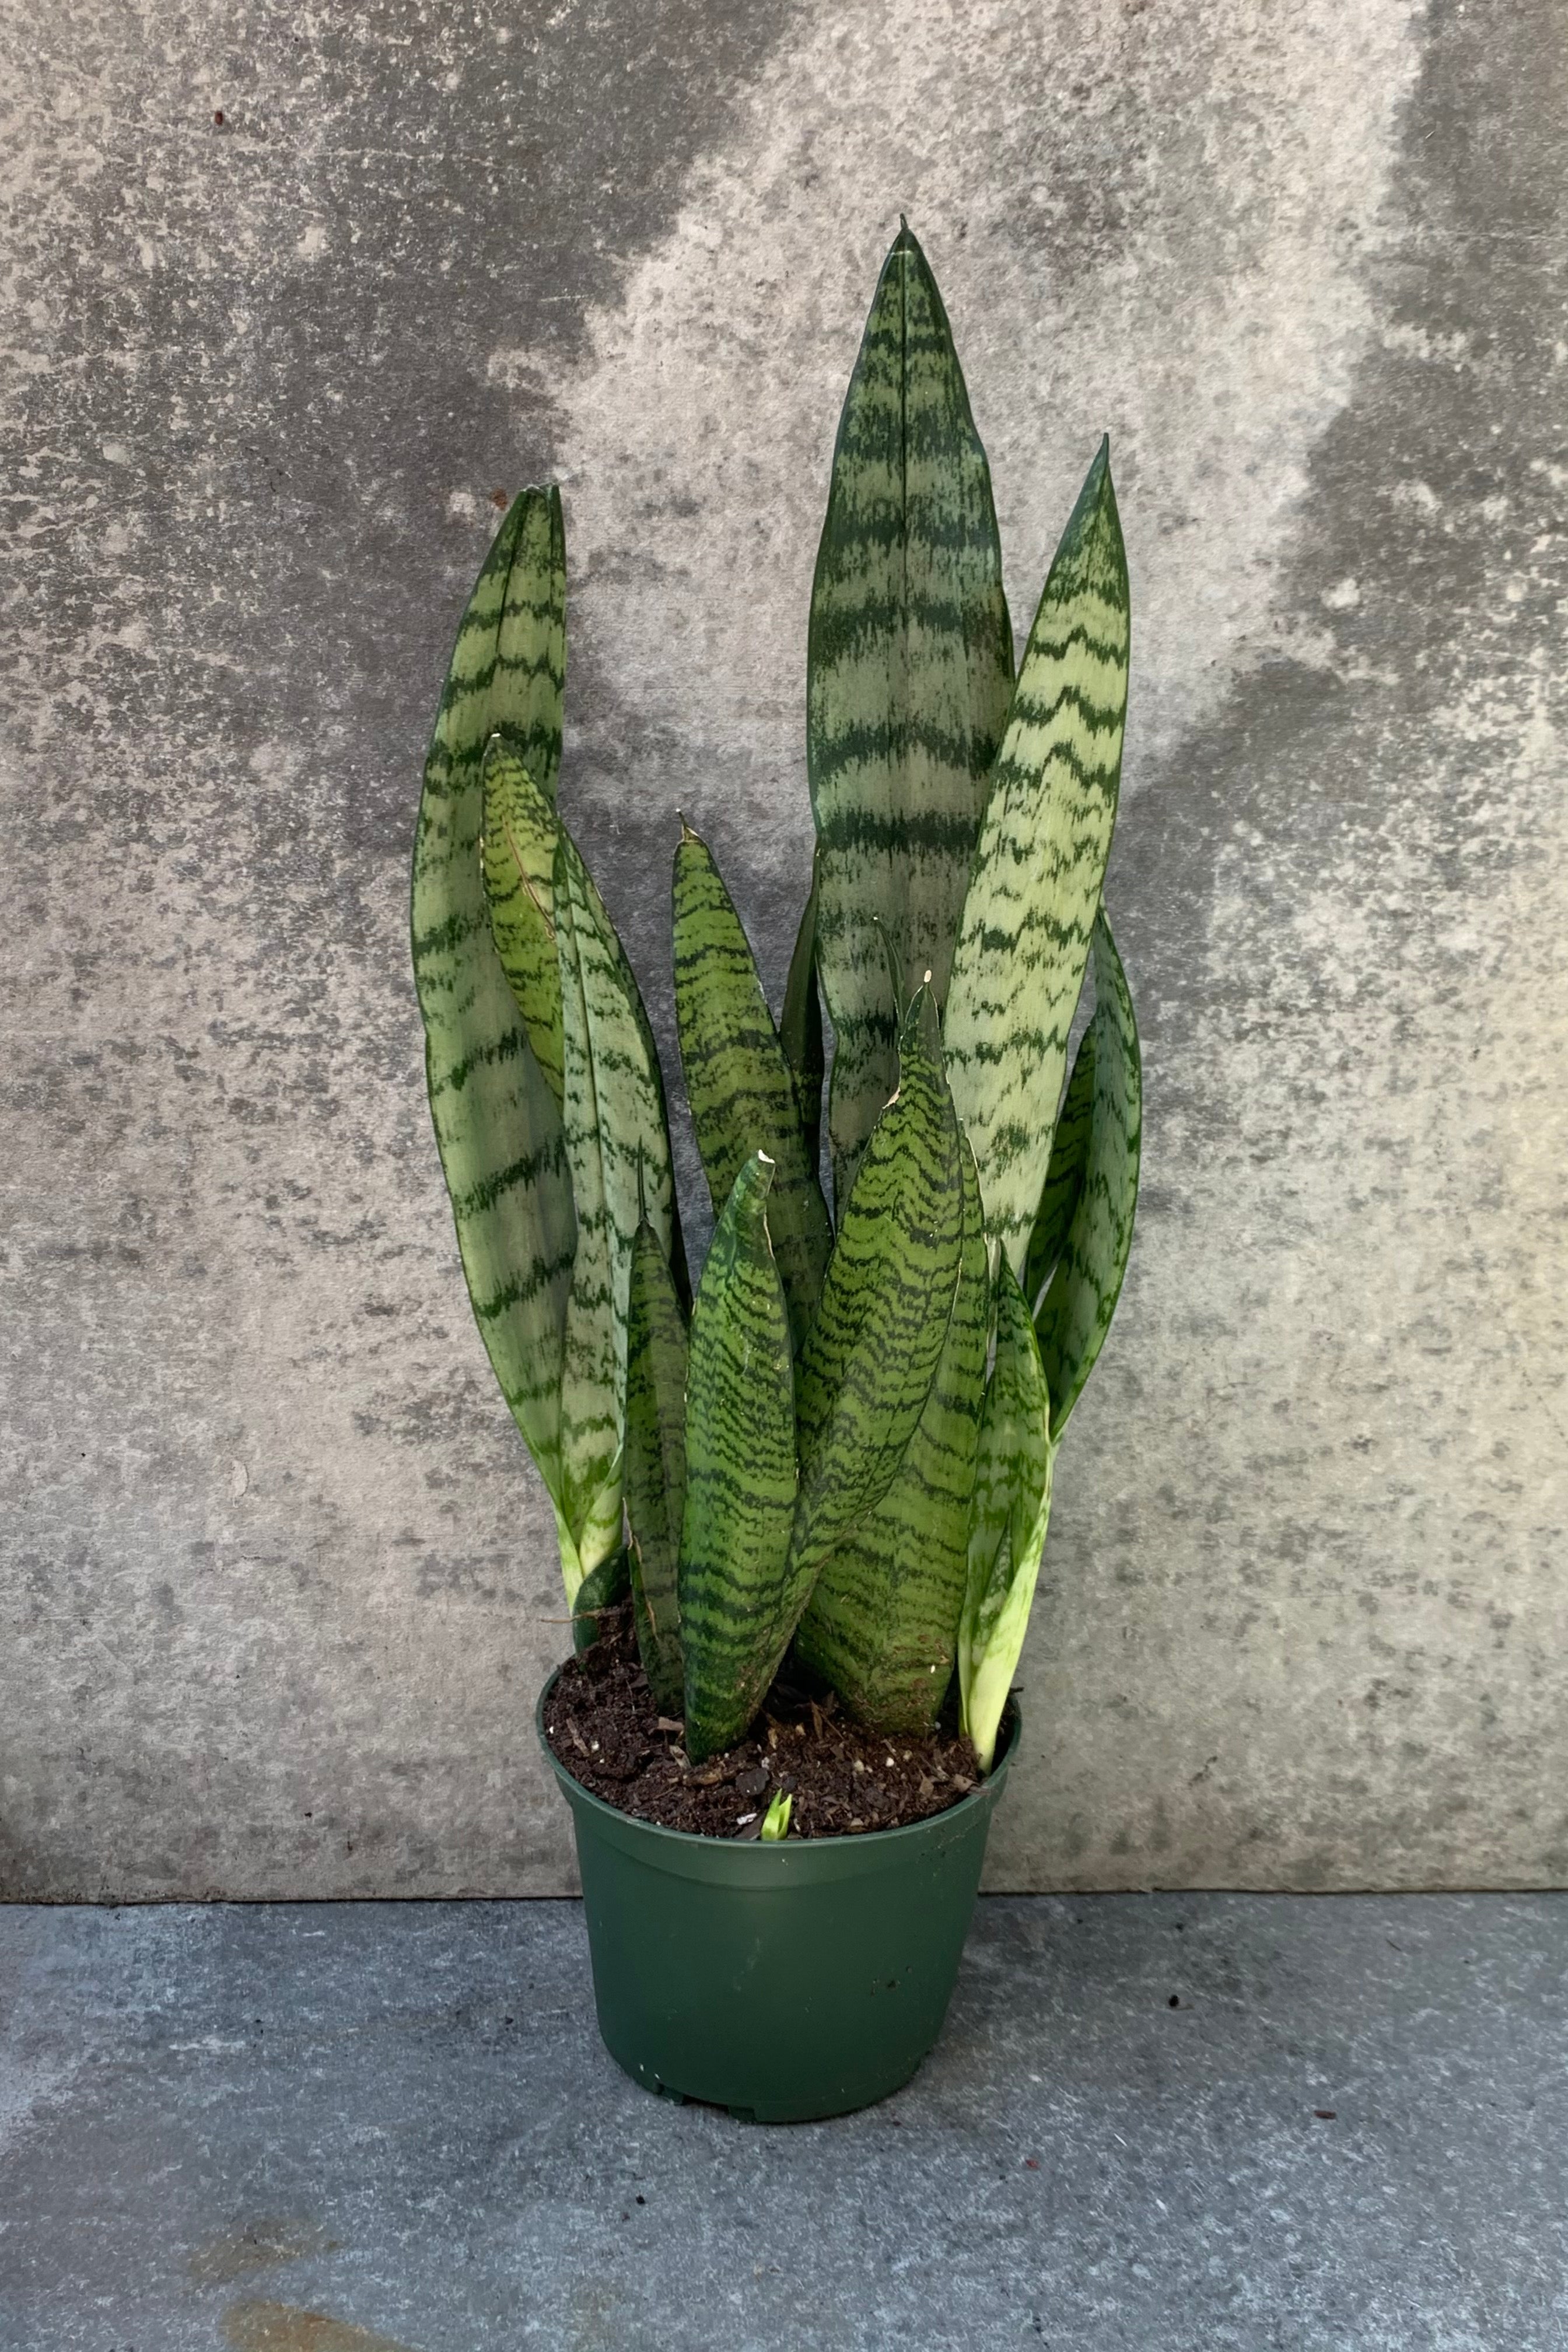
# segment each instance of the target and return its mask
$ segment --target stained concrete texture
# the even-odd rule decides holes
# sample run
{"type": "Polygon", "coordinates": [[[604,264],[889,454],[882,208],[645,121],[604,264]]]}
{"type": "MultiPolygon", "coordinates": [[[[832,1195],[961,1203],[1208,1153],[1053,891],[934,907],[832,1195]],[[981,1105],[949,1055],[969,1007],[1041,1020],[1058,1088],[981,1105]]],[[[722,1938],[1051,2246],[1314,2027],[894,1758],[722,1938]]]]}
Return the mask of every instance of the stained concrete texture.
{"type": "Polygon", "coordinates": [[[943,2038],[910,2086],[887,2104],[828,2125],[764,2128],[658,2100],[620,2074],[596,2038],[580,1906],[565,1903],[0,1912],[0,2345],[19,2352],[498,2352],[536,2343],[553,2352],[965,2352],[1013,2344],[1097,2352],[1556,2352],[1568,2322],[1568,1896],[1245,1897],[995,1898],[981,1905],[943,2038]]]}
{"type": "Polygon", "coordinates": [[[405,939],[405,871],[422,747],[459,606],[504,495],[531,477],[563,481],[574,587],[564,801],[641,971],[671,1066],[665,871],[679,806],[706,830],[780,986],[810,846],[801,757],[805,614],[836,412],[882,248],[907,209],[945,289],[994,472],[1019,626],[1097,434],[1110,428],[1137,600],[1127,795],[1108,892],[1142,1013],[1148,1097],[1143,1207],[1120,1322],[1063,1454],[1047,1571],[1025,1664],[1030,1732],[990,1864],[995,1886],[1547,1885],[1568,1877],[1562,1058],[1568,1034],[1568,863],[1563,773],[1568,77],[1558,0],[621,0],[301,11],[273,0],[44,0],[0,24],[5,728],[0,1620],[0,1892],[23,1898],[566,1891],[574,1865],[531,1744],[531,1696],[564,1639],[549,1515],[472,1329],[427,1125],[405,939]]]}

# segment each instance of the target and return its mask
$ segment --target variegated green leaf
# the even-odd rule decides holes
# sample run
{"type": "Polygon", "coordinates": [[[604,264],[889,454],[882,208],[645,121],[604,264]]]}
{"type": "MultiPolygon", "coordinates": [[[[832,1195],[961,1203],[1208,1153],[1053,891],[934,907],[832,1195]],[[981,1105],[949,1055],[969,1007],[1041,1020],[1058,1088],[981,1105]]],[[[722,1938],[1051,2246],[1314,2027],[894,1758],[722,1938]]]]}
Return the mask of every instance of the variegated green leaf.
{"type": "Polygon", "coordinates": [[[989,1579],[980,1596],[969,1633],[969,1671],[962,1723],[970,1736],[982,1772],[989,1772],[994,1762],[999,1727],[1024,1643],[1047,1534],[1055,1451],[1047,1455],[1045,1483],[1021,1550],[1015,1550],[1012,1523],[1005,1531],[989,1579]]]}
{"type": "Polygon", "coordinates": [[[559,1111],[535,1059],[493,942],[480,871],[482,753],[494,730],[504,726],[542,753],[559,737],[563,611],[559,499],[555,491],[527,490],[511,506],[480,572],[458,636],[426,763],[413,871],[412,922],[415,976],[426,1030],[427,1089],[470,1299],[498,1381],[553,1497],[563,1490],[558,1405],[563,1336],[575,1236],[573,1194],[559,1111]]]}
{"type": "Polygon", "coordinates": [[[1073,1012],[1078,1002],[1116,814],[1126,699],[1130,637],[1127,570],[1106,445],[1101,444],[1053,562],[1016,685],[963,914],[944,1025],[949,1076],[959,1114],[977,1157],[989,1232],[1021,1275],[1050,1155],[1073,1012]]]}
{"type": "Polygon", "coordinates": [[[1091,1123],[1095,1070],[1095,1034],[1091,1025],[1081,1038],[1052,1142],[1051,1156],[1026,1254],[1021,1289],[1031,1306],[1037,1302],[1059,1259],[1082,1187],[1091,1123]]]}
{"type": "Polygon", "coordinates": [[[1119,1297],[1131,1244],[1139,1181],[1142,1108],[1141,1055],[1135,1016],[1124,972],[1102,908],[1096,920],[1093,940],[1096,1010],[1083,1045],[1094,1046],[1092,1105],[1081,1184],[1061,1253],[1037,1322],[1041,1354],[1052,1397],[1052,1438],[1058,1438],[1098,1358],[1119,1297]]]}
{"type": "Polygon", "coordinates": [[[921,1416],[890,1486],[823,1565],[796,1634],[797,1654],[833,1685],[857,1717],[879,1730],[915,1735],[930,1729],[950,1683],[967,1576],[968,1528],[990,1323],[990,1286],[978,1180],[966,1143],[962,1148],[963,1233],[958,1285],[943,1349],[921,1416]]]}
{"type": "Polygon", "coordinates": [[[904,225],[889,254],[875,294],[838,427],[828,505],[814,579],[808,640],[808,771],[819,849],[818,966],[837,1041],[828,1109],[836,1202],[841,1210],[865,1143],[895,1083],[897,1023],[875,921],[884,924],[913,981],[929,970],[939,1008],[944,998],[965,887],[1012,686],[1013,651],[990,478],[940,294],[920,246],[904,225]]]}
{"type": "Polygon", "coordinates": [[[716,1214],[721,1212],[742,1167],[759,1150],[774,1163],[766,1221],[798,1349],[814,1314],[832,1241],[826,1210],[803,1133],[795,1079],[778,1038],[742,925],[707,845],[688,827],[675,855],[673,901],[675,1002],[680,1049],[693,1124],[716,1214]]]}
{"type": "Polygon", "coordinates": [[[687,1383],[686,1433],[687,1480],[679,1578],[679,1615],[684,1655],[687,1750],[694,1760],[735,1743],[762,1702],[792,1633],[795,1615],[786,1611],[786,1570],[796,1492],[793,1365],[787,1307],[769,1241],[765,1213],[772,1167],[760,1153],[743,1165],[719,1220],[694,1303],[687,1383]]]}
{"type": "Polygon", "coordinates": [[[494,943],[527,1028],[533,1053],[560,1107],[564,1097],[562,996],[552,908],[553,865],[560,827],[552,806],[502,736],[492,738],[484,759],[482,866],[494,943]]]}
{"type": "Polygon", "coordinates": [[[816,940],[818,885],[814,857],[813,879],[792,955],[779,1030],[780,1041],[794,1076],[808,1165],[814,1174],[820,1176],[822,1098],[826,1067],[824,1033],[816,963],[816,940]]]}
{"type": "MultiPolygon", "coordinates": [[[[1049,1428],[1050,1399],[1028,1306],[1005,1256],[999,1259],[994,1286],[995,1350],[982,1415],[969,1526],[967,1581],[957,1643],[963,1722],[980,1752],[984,1720],[976,1714],[976,1689],[983,1666],[991,1666],[986,1689],[993,1689],[1001,1659],[994,1643],[1004,1604],[1021,1570],[1027,1571],[1033,1534],[1043,1497],[1048,1500],[1052,1459],[1049,1428]]],[[[997,1717],[1018,1654],[1016,1647],[1005,1668],[997,1717]]],[[[1021,1646],[1027,1612],[1016,1628],[1021,1646]]]]}
{"type": "Polygon", "coordinates": [[[961,1139],[941,1064],[934,1002],[923,987],[910,1007],[901,1037],[899,1088],[873,1131],[843,1214],[816,1316],[802,1352],[798,1387],[801,1486],[790,1568],[797,1617],[820,1564],[886,1495],[925,1408],[952,1316],[963,1249],[963,1188],[961,1139]]]}
{"type": "Polygon", "coordinates": [[[526,530],[530,551],[526,574],[514,573],[497,638],[491,685],[492,724],[527,770],[548,803],[554,803],[562,756],[565,647],[566,572],[563,510],[558,488],[552,485],[545,491],[523,491],[510,511],[528,500],[526,530]]]}
{"type": "Polygon", "coordinates": [[[661,1072],[640,993],[606,909],[564,825],[555,849],[552,898],[563,1006],[563,1123],[577,1213],[577,1246],[565,1318],[561,1412],[565,1515],[587,1574],[619,1539],[621,1449],[625,1396],[626,1312],[633,1243],[644,1204],[661,1245],[668,1251],[674,1234],[674,1197],[661,1072]]]}
{"type": "Polygon", "coordinates": [[[686,1483],[685,1418],[688,1343],[685,1319],[663,1249],[645,1216],[634,1239],[629,1280],[624,1490],[629,1532],[629,1567],[639,1653],[658,1709],[668,1716],[679,1715],[684,1704],[684,1670],[679,1635],[678,1571],[686,1483]]]}

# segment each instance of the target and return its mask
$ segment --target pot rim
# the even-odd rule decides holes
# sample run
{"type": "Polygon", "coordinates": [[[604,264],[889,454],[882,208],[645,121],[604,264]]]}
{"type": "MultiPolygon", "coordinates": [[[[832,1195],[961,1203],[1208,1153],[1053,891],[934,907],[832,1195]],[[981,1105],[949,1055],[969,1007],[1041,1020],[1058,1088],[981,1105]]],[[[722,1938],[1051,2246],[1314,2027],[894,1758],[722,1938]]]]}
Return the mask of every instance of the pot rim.
{"type": "Polygon", "coordinates": [[[992,1770],[954,1804],[914,1822],[884,1830],[834,1832],[822,1836],[764,1842],[680,1830],[648,1821],[608,1802],[579,1781],[551,1747],[544,1727],[544,1707],[566,1661],[552,1668],[540,1690],[534,1711],[535,1732],[545,1759],[573,1805],[581,1804],[617,1824],[643,1835],[706,1853],[740,1852],[798,1856],[811,1850],[885,1851],[893,1844],[958,1822],[967,1811],[992,1803],[1000,1791],[1022,1735],[1022,1709],[1016,1691],[1010,1691],[1004,1712],[1001,1735],[992,1770]]]}

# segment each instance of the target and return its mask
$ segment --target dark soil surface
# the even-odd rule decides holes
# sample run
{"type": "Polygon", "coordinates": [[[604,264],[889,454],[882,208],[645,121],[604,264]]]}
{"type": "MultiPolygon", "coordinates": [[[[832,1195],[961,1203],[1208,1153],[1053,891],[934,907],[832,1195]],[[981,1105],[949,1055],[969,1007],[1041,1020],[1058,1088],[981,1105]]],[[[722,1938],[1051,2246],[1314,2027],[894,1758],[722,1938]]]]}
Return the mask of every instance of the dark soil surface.
{"type": "Polygon", "coordinates": [[[637,1654],[628,1604],[603,1616],[599,1640],[563,1666],[545,1709],[545,1728],[552,1752],[572,1775],[599,1798],[634,1817],[675,1829],[734,1839],[755,1838],[774,1792],[793,1795],[789,1837],[822,1836],[889,1829],[943,1811],[973,1789],[978,1778],[971,1742],[947,1721],[925,1738],[885,1738],[857,1724],[843,1712],[835,1694],[797,1685],[782,1672],[748,1738],[732,1749],[691,1766],[681,1745],[682,1725],[657,1713],[637,1654]]]}

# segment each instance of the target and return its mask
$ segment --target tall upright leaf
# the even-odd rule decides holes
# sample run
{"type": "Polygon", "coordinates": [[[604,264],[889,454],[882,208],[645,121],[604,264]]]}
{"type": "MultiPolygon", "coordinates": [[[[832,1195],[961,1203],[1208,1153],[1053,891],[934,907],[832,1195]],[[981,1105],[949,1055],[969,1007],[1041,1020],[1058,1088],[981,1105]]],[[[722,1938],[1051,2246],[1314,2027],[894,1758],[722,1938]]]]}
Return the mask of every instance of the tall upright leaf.
{"type": "Polygon", "coordinates": [[[577,1212],[577,1244],[565,1318],[560,1412],[567,1519],[586,1574],[619,1542],[622,1503],[620,1475],[626,1374],[626,1315],[633,1243],[644,1208],[667,1254],[674,1238],[674,1193],[662,1080],[658,1055],[636,982],[600,896],[565,827],[559,828],[552,892],[563,1005],[563,1124],[577,1212]]]}
{"type": "Polygon", "coordinates": [[[503,735],[496,735],[487,749],[482,770],[483,807],[482,870],[495,946],[526,1026],[534,1055],[560,1108],[564,1098],[562,997],[553,915],[553,865],[560,827],[551,805],[503,735]]]}
{"type": "Polygon", "coordinates": [[[1126,703],[1130,636],[1127,569],[1106,444],[1101,444],[1053,561],[1019,675],[964,905],[943,1032],[954,1101],[976,1154],[990,1235],[1002,1242],[1016,1273],[1023,1272],[1054,1133],[1073,1012],[1078,1002],[1115,818],[1126,703]]]}
{"type": "Polygon", "coordinates": [[[995,1339],[994,1362],[983,1408],[969,1526],[967,1581],[957,1642],[963,1720],[986,1769],[1024,1634],[1045,1537],[1054,1455],[1049,1429],[1050,1400],[1028,1306],[1005,1256],[998,1263],[994,1289],[995,1339]]]}
{"type": "Polygon", "coordinates": [[[935,1008],[929,988],[916,993],[902,1032],[898,1090],[875,1128],[843,1213],[819,1307],[801,1357],[798,1385],[801,1485],[790,1566],[798,1617],[820,1564],[888,1492],[923,1412],[947,1337],[964,1244],[962,1141],[941,1063],[935,1008]]]}
{"type": "Polygon", "coordinates": [[[814,857],[812,883],[792,954],[779,1027],[779,1039],[794,1076],[808,1164],[814,1174],[820,1174],[822,1097],[826,1069],[824,1030],[819,992],[816,946],[818,892],[816,865],[814,857]]]}
{"type": "Polygon", "coordinates": [[[827,509],[816,562],[808,632],[808,772],[819,849],[818,965],[837,1040],[828,1110],[836,1202],[843,1207],[864,1145],[895,1082],[897,1023],[876,922],[884,924],[912,979],[929,971],[939,1008],[946,996],[954,938],[1012,684],[1013,653],[990,478],[942,299],[922,251],[905,224],[888,255],[871,307],[838,427],[827,509]]]}
{"type": "Polygon", "coordinates": [[[786,1606],[786,1568],[796,1494],[793,1360],[786,1303],[769,1241],[765,1213],[772,1167],[759,1153],[743,1165],[717,1224],[693,1308],[687,1386],[685,1500],[679,1580],[679,1614],[685,1666],[686,1746],[694,1760],[734,1743],[751,1721],[776,1669],[795,1622],[786,1606]]]}
{"type": "Polygon", "coordinates": [[[473,1310],[500,1384],[553,1497],[563,1489],[558,1404],[563,1328],[576,1234],[571,1181],[559,1110],[534,1055],[494,945],[480,872],[483,751],[493,730],[504,726],[548,768],[558,759],[563,652],[564,580],[558,493],[531,488],[515,499],[494,540],[460,625],[428,753],[413,864],[412,938],[415,976],[426,1032],[426,1074],[431,1109],[473,1310]]]}
{"type": "Polygon", "coordinates": [[[634,1239],[629,1278],[624,1492],[629,1535],[629,1569],[638,1648],[656,1703],[666,1715],[678,1715],[684,1704],[684,1671],[679,1633],[678,1573],[686,1482],[685,1418],[688,1349],[686,1322],[669,1268],[653,1227],[644,1216],[634,1239]]]}
{"type": "Polygon", "coordinates": [[[1083,1046],[1094,1045],[1091,1106],[1081,1181],[1059,1259],[1036,1321],[1052,1402],[1052,1435],[1058,1439],[1092,1370],[1115,1311],[1131,1245],[1140,1172],[1142,1100],[1141,1056],[1135,1016],[1123,970],[1102,908],[1095,922],[1093,940],[1096,1010],[1083,1046]]]}
{"type": "Polygon", "coordinates": [[[798,1654],[831,1682],[855,1715],[876,1728],[911,1735],[929,1729],[949,1685],[967,1578],[968,1528],[990,1323],[988,1265],[978,1180],[967,1144],[962,1147],[963,1231],[959,1282],[943,1349],[921,1415],[889,1488],[823,1564],[795,1637],[798,1654]]]}
{"type": "Polygon", "coordinates": [[[795,1082],[774,1027],[743,927],[705,842],[684,826],[674,864],[673,909],[675,999],[679,1038],[693,1124],[716,1214],[721,1213],[747,1159],[761,1150],[775,1164],[766,1210],[768,1227],[798,1349],[815,1311],[832,1241],[826,1209],[804,1136],[795,1082]]]}

